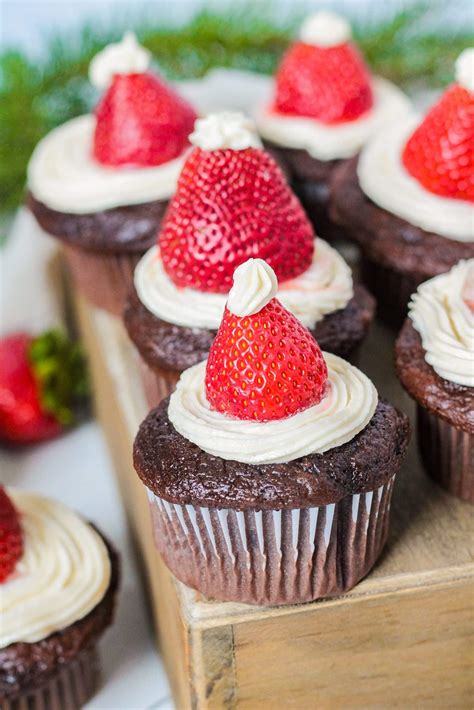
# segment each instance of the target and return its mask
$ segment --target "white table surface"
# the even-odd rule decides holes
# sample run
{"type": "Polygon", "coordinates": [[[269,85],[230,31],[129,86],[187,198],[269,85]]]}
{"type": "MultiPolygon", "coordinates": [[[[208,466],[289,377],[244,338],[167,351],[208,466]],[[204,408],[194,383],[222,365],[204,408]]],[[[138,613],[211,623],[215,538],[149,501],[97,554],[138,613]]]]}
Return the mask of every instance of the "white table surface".
{"type": "MultiPolygon", "coordinates": [[[[122,563],[122,580],[115,622],[102,641],[103,687],[87,706],[89,710],[140,710],[151,709],[170,710],[174,707],[162,661],[155,647],[153,629],[137,570],[123,508],[115,480],[111,462],[101,430],[95,421],[91,421],[55,440],[33,447],[14,451],[0,448],[0,481],[5,484],[38,492],[58,499],[81,513],[100,527],[120,552],[122,563]]],[[[5,247],[0,250],[0,333],[23,329],[36,333],[61,322],[62,315],[59,298],[50,278],[50,265],[56,249],[54,241],[42,235],[31,215],[25,210],[19,210],[5,247]]],[[[268,80],[242,72],[217,71],[209,73],[204,81],[181,84],[181,91],[188,96],[202,113],[219,108],[248,110],[268,90],[268,80]]]]}

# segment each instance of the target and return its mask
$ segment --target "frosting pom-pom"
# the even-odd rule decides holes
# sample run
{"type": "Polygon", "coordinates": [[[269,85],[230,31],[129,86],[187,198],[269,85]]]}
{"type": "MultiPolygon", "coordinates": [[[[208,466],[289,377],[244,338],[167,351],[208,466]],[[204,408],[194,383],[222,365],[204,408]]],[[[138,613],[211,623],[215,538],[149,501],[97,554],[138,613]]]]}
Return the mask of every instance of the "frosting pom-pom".
{"type": "Polygon", "coordinates": [[[328,11],[321,11],[308,16],[303,23],[300,30],[300,39],[305,43],[323,47],[337,46],[346,42],[351,38],[351,29],[349,23],[341,16],[335,13],[328,11]]]}
{"type": "Polygon", "coordinates": [[[212,114],[196,121],[194,131],[190,136],[191,143],[203,150],[210,151],[224,149],[243,150],[250,147],[258,148],[262,146],[253,121],[240,112],[222,112],[212,114]]]}
{"type": "Polygon", "coordinates": [[[107,46],[92,59],[89,69],[89,77],[92,84],[99,89],[106,89],[110,84],[115,74],[143,73],[148,69],[151,59],[151,53],[137,42],[135,34],[128,31],[120,42],[111,44],[107,46]]]}

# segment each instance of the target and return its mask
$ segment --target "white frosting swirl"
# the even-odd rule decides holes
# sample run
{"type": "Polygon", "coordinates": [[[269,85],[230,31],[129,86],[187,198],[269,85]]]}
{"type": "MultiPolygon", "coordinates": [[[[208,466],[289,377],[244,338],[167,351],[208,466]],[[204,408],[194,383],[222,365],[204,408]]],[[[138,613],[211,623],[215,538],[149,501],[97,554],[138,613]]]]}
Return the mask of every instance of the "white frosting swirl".
{"type": "Polygon", "coordinates": [[[33,195],[51,209],[63,212],[84,214],[125,205],[138,204],[156,200],[167,200],[173,195],[183,163],[185,154],[171,161],[155,167],[132,168],[128,167],[112,168],[104,167],[93,159],[92,151],[95,117],[91,115],[85,115],[72,120],[55,129],[39,142],[30,160],[28,168],[28,184],[33,195]]]}
{"type": "Polygon", "coordinates": [[[89,67],[89,78],[92,84],[100,89],[105,89],[109,86],[115,74],[141,73],[145,72],[149,67],[151,59],[151,53],[138,43],[134,32],[126,32],[121,41],[117,43],[110,44],[97,54],[92,60],[89,67]]]}
{"type": "Polygon", "coordinates": [[[34,643],[86,616],[103,598],[108,588],[111,574],[111,565],[106,547],[98,533],[75,513],[55,501],[17,490],[9,490],[8,493],[20,514],[24,537],[24,554],[17,564],[14,575],[0,586],[0,649],[14,642],[34,643]]]}
{"type": "Polygon", "coordinates": [[[169,419],[179,433],[208,453],[226,460],[234,460],[251,464],[264,464],[288,462],[312,453],[322,453],[352,440],[368,423],[374,414],[378,400],[377,392],[371,381],[359,370],[334,354],[324,353],[328,369],[329,387],[326,396],[316,405],[285,419],[266,422],[258,422],[234,419],[211,409],[205,393],[205,379],[206,361],[187,370],[182,374],[175,391],[171,396],[168,409],[169,419]]]}
{"type": "Polygon", "coordinates": [[[379,206],[421,228],[457,241],[466,242],[474,242],[474,206],[467,201],[439,196],[426,190],[417,180],[408,173],[402,162],[402,155],[405,144],[421,120],[416,116],[411,116],[403,121],[392,124],[387,129],[377,134],[363,149],[358,164],[358,176],[361,188],[369,198],[379,206]]]}
{"type": "Polygon", "coordinates": [[[223,111],[218,113],[213,113],[203,118],[196,120],[194,131],[189,137],[192,144],[204,150],[209,151],[224,149],[243,150],[250,147],[260,148],[262,144],[257,134],[254,122],[240,112],[223,111]]]}
{"type": "Polygon", "coordinates": [[[258,130],[262,137],[280,146],[306,150],[313,158],[324,161],[347,158],[356,154],[371,135],[393,119],[403,116],[410,111],[410,102],[400,89],[382,78],[374,77],[372,83],[374,102],[372,108],[357,119],[330,125],[311,118],[288,116],[271,110],[267,107],[259,110],[255,118],[258,130]]]}
{"type": "MultiPolygon", "coordinates": [[[[221,322],[226,302],[226,295],[202,292],[188,288],[177,287],[168,276],[164,268],[158,247],[153,247],[141,259],[135,270],[134,282],[140,300],[150,312],[160,319],[185,327],[217,329],[221,322]]],[[[353,295],[353,286],[351,270],[340,254],[319,237],[316,241],[312,264],[307,271],[295,279],[279,284],[278,296],[283,305],[296,316],[306,326],[311,328],[326,315],[345,307],[353,295]]]]}
{"type": "Polygon", "coordinates": [[[351,27],[345,18],[335,13],[328,11],[321,11],[308,16],[304,21],[300,29],[299,37],[305,43],[323,47],[330,47],[339,45],[348,41],[351,37],[351,27]]]}
{"type": "Polygon", "coordinates": [[[455,76],[457,83],[470,92],[474,92],[474,48],[466,48],[460,55],[456,61],[455,66],[455,76]]]}
{"type": "Polygon", "coordinates": [[[278,290],[278,281],[272,268],[263,259],[249,259],[234,270],[233,285],[228,295],[227,306],[228,310],[239,317],[249,316],[258,312],[268,304],[275,296],[278,290]]]}
{"type": "Polygon", "coordinates": [[[474,259],[458,262],[450,272],[439,275],[423,283],[412,297],[409,307],[409,315],[415,328],[420,334],[423,347],[426,352],[425,359],[440,377],[460,385],[474,387],[474,313],[464,299],[466,294],[474,288],[474,259]]]}

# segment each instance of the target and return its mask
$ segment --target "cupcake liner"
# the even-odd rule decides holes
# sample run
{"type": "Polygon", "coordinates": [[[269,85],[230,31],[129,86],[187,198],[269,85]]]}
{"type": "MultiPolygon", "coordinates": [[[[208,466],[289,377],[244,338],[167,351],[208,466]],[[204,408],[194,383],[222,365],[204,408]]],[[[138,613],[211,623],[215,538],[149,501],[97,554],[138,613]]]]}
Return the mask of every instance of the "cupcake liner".
{"type": "Polygon", "coordinates": [[[154,408],[165,398],[169,396],[175,389],[181,374],[180,372],[149,367],[142,357],[138,355],[139,369],[146,400],[149,407],[154,408]]]}
{"type": "Polygon", "coordinates": [[[387,324],[398,329],[402,324],[407,314],[408,305],[411,295],[415,292],[421,281],[410,274],[405,274],[394,270],[371,259],[364,253],[361,259],[361,279],[377,300],[377,315],[387,324]]]}
{"type": "Polygon", "coordinates": [[[264,605],[301,603],[346,592],[368,573],[380,554],[387,538],[390,504],[394,481],[394,476],[381,487],[371,492],[347,496],[338,502],[318,507],[286,510],[254,510],[240,511],[169,503],[147,490],[150,505],[156,544],[164,560],[175,576],[187,585],[212,598],[264,605]]]}
{"type": "Polygon", "coordinates": [[[63,243],[62,248],[66,261],[76,286],[88,301],[97,307],[106,310],[114,315],[121,316],[125,305],[126,298],[132,287],[135,267],[141,257],[141,253],[109,254],[89,251],[63,243]]]}
{"type": "Polygon", "coordinates": [[[418,442],[423,465],[426,471],[434,480],[451,494],[474,505],[474,436],[455,427],[443,419],[429,412],[419,404],[417,408],[418,442]]]}
{"type": "Polygon", "coordinates": [[[73,661],[62,666],[57,674],[41,687],[31,690],[26,690],[15,696],[0,701],[0,710],[80,710],[98,689],[99,681],[99,664],[97,651],[94,647],[82,651],[73,661]]]}

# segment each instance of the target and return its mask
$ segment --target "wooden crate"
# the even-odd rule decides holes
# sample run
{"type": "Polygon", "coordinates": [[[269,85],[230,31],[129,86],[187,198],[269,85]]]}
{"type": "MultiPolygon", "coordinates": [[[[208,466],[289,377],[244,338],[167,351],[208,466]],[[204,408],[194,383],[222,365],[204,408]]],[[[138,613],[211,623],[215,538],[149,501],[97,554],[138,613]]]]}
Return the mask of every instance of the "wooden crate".
{"type": "MultiPolygon", "coordinates": [[[[473,676],[474,659],[473,510],[468,505],[448,496],[421,472],[414,445],[398,478],[393,501],[391,531],[386,550],[373,572],[348,594],[340,598],[303,605],[269,609],[207,600],[176,580],[166,568],[154,547],[145,491],[132,467],[131,454],[133,437],[147,409],[133,349],[119,321],[78,302],[79,321],[90,356],[96,395],[97,412],[109,442],[122,494],[146,572],[159,643],[178,709],[192,708],[424,708],[472,708],[474,699],[473,676]]],[[[376,382],[379,391],[411,413],[412,407],[393,378],[389,353],[392,343],[391,335],[377,326],[365,350],[362,366],[376,382]]]]}

